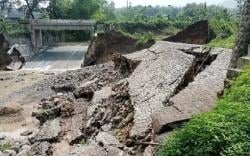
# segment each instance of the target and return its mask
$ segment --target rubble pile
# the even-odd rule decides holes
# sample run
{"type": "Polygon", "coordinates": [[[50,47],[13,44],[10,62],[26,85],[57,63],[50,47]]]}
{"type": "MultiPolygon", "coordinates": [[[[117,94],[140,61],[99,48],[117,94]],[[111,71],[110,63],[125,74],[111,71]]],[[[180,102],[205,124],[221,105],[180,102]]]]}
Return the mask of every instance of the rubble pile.
{"type": "MultiPolygon", "coordinates": [[[[231,56],[231,50],[225,49],[207,49],[197,45],[173,43],[161,41],[157,43],[150,48],[135,52],[124,56],[118,53],[112,55],[112,61],[105,64],[87,67],[82,69],[55,76],[41,84],[34,85],[40,89],[37,92],[49,91],[54,93],[41,99],[37,109],[31,114],[41,122],[37,131],[27,132],[21,134],[27,136],[17,147],[18,154],[26,152],[26,154],[32,153],[36,155],[61,155],[80,156],[84,155],[103,156],[131,156],[135,155],[150,156],[154,155],[162,140],[166,138],[172,130],[189,120],[192,116],[212,109],[217,98],[217,93],[221,92],[224,88],[224,84],[231,56]],[[61,151],[62,145],[64,152],[59,154],[57,151],[61,151]]],[[[16,140],[11,143],[11,149],[17,144],[16,140]]],[[[3,139],[0,143],[7,140],[3,139]]]]}

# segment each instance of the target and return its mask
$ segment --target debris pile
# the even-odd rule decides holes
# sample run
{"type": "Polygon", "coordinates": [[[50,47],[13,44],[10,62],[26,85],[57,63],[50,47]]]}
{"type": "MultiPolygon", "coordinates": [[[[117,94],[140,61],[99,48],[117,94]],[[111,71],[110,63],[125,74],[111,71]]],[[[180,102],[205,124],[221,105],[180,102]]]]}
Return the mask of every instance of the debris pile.
{"type": "MultiPolygon", "coordinates": [[[[59,155],[72,156],[91,155],[95,156],[118,155],[131,156],[136,155],[153,156],[162,139],[168,137],[170,132],[174,129],[190,119],[192,116],[212,109],[217,97],[217,93],[223,90],[227,72],[231,56],[231,50],[225,49],[207,49],[197,45],[181,44],[161,41],[150,48],[135,52],[124,56],[118,53],[112,55],[112,61],[101,65],[86,67],[76,71],[72,71],[63,75],[57,75],[42,85],[37,92],[52,91],[51,95],[41,99],[36,111],[31,114],[40,121],[40,125],[36,131],[22,133],[22,135],[27,135],[26,140],[27,144],[18,145],[18,154],[25,149],[26,154],[31,153],[38,155],[59,155]],[[62,146],[64,151],[60,153],[62,146]]],[[[10,146],[13,148],[16,141],[10,146]]]]}

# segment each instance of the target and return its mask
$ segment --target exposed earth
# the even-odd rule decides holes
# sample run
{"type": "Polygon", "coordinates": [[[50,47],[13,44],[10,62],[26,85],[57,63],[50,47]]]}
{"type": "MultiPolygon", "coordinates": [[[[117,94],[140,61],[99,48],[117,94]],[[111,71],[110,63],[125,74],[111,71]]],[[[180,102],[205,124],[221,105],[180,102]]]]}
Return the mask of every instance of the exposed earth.
{"type": "Polygon", "coordinates": [[[1,87],[0,102],[0,144],[5,146],[6,150],[0,145],[0,150],[4,153],[13,153],[18,156],[28,155],[83,156],[127,156],[134,155],[153,156],[164,139],[171,135],[172,131],[190,119],[194,115],[211,110],[214,106],[219,94],[223,93],[228,68],[231,57],[231,50],[218,48],[212,49],[197,45],[160,41],[149,48],[123,55],[114,53],[108,62],[75,70],[53,74],[43,73],[27,73],[17,76],[19,72],[9,80],[4,77],[1,81],[7,88],[5,93],[1,87]],[[9,86],[17,84],[18,88],[9,86]],[[23,78],[24,80],[16,81],[23,78]]]}

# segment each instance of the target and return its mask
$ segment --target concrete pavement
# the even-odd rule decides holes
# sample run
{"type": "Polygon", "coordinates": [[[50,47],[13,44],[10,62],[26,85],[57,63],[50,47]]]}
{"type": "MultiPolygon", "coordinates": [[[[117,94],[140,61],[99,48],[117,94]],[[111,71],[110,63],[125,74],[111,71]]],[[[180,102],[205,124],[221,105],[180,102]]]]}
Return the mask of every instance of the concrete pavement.
{"type": "Polygon", "coordinates": [[[26,63],[22,69],[23,70],[38,70],[47,71],[56,70],[54,71],[61,70],[70,70],[79,69],[86,53],[88,48],[88,46],[81,45],[77,45],[71,46],[72,45],[69,45],[65,46],[57,46],[49,47],[48,49],[41,53],[33,57],[30,61],[26,63]]]}

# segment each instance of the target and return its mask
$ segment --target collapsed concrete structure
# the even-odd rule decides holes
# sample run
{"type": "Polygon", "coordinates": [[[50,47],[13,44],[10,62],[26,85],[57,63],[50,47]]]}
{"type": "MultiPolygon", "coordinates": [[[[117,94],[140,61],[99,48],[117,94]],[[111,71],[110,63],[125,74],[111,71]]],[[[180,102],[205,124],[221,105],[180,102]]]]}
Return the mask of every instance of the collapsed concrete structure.
{"type": "MultiPolygon", "coordinates": [[[[170,132],[177,126],[188,120],[194,115],[211,110],[214,106],[217,97],[217,93],[223,91],[227,73],[232,53],[231,50],[218,48],[212,49],[196,45],[160,41],[149,48],[129,54],[123,55],[115,53],[112,58],[112,62],[88,67],[75,71],[71,71],[55,76],[48,80],[24,89],[26,95],[21,98],[27,100],[28,95],[30,100],[38,95],[44,95],[37,108],[32,114],[35,117],[40,121],[40,126],[37,131],[33,131],[32,135],[24,138],[30,148],[23,149],[23,144],[18,147],[20,152],[33,153],[43,155],[69,155],[73,156],[90,155],[94,156],[111,155],[153,155],[157,147],[160,143],[157,138],[161,135],[170,132]],[[63,145],[64,153],[60,152],[63,145]]],[[[11,98],[16,99],[14,94],[11,98]]],[[[20,91],[17,93],[20,98],[20,91]]]]}
{"type": "Polygon", "coordinates": [[[7,37],[3,34],[0,34],[0,50],[1,54],[0,59],[0,65],[1,65],[3,69],[12,70],[16,70],[21,69],[26,60],[27,60],[33,56],[34,55],[33,48],[30,38],[29,39],[28,35],[20,35],[12,37],[7,37]]]}

